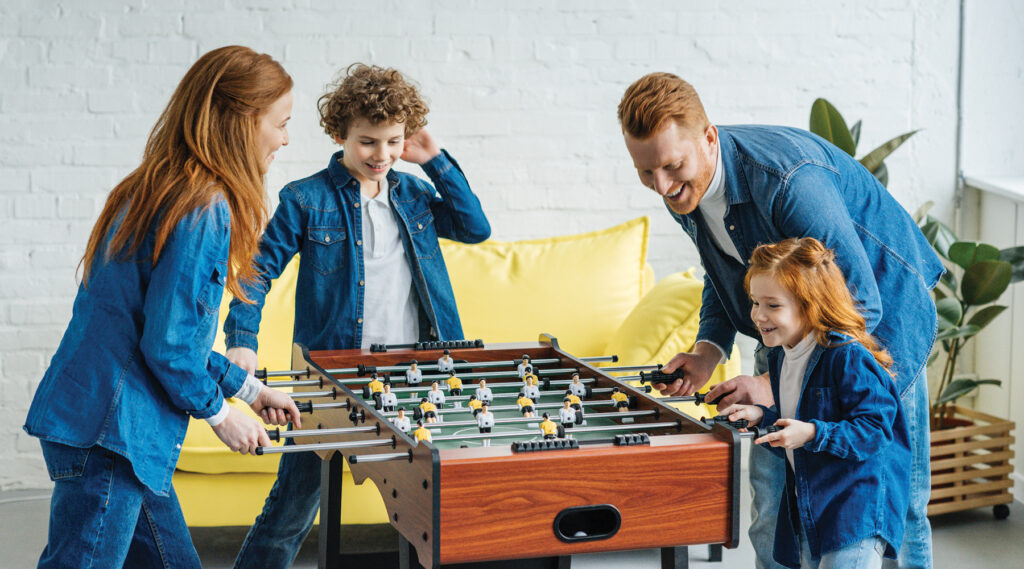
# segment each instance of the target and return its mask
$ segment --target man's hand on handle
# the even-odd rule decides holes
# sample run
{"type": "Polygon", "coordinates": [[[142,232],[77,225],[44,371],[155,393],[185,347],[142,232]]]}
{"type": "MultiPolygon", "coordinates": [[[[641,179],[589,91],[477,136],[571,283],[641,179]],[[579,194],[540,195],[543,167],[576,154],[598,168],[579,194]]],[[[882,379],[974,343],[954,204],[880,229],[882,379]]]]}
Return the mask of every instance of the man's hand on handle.
{"type": "Polygon", "coordinates": [[[668,363],[664,365],[661,371],[665,373],[671,373],[679,369],[684,370],[684,377],[669,384],[654,384],[654,388],[659,390],[664,396],[690,395],[705,385],[709,380],[714,370],[721,358],[721,353],[714,345],[703,342],[698,342],[691,353],[684,352],[677,354],[668,363]]]}

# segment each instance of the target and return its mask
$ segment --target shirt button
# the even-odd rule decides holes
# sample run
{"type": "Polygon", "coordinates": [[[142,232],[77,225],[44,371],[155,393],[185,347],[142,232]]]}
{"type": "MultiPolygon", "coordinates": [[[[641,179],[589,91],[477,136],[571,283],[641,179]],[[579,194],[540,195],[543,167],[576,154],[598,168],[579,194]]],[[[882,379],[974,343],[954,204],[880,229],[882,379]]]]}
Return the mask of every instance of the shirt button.
{"type": "Polygon", "coordinates": [[[423,226],[422,223],[418,223],[417,226],[418,229],[422,230],[423,226]]]}
{"type": "Polygon", "coordinates": [[[735,230],[735,226],[734,225],[730,225],[729,228],[731,230],[735,230]]]}
{"type": "Polygon", "coordinates": [[[179,451],[182,447],[182,445],[180,444],[176,444],[176,449],[179,449],[179,451]]]}
{"type": "Polygon", "coordinates": [[[363,319],[362,318],[358,318],[356,322],[361,324],[363,321],[363,319]]]}
{"type": "Polygon", "coordinates": [[[332,240],[328,234],[326,237],[325,235],[325,242],[329,243],[332,240]]]}
{"type": "Polygon", "coordinates": [[[358,245],[356,246],[361,246],[362,242],[361,240],[357,240],[356,244],[358,245]]]}
{"type": "Polygon", "coordinates": [[[354,208],[358,209],[360,206],[360,204],[359,203],[355,203],[353,204],[354,208]]]}
{"type": "Polygon", "coordinates": [[[365,282],[362,280],[359,281],[359,286],[364,286],[365,282]]]}

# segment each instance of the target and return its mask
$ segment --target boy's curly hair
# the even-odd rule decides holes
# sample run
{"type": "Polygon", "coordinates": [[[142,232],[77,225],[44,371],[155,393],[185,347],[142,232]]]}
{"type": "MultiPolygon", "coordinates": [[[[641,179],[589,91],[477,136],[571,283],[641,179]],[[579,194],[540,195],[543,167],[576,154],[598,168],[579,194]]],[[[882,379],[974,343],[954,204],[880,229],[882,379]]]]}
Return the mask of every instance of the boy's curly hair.
{"type": "Polygon", "coordinates": [[[320,124],[331,138],[345,139],[350,126],[359,119],[365,119],[374,125],[404,123],[406,137],[413,135],[427,124],[426,118],[429,108],[414,85],[397,70],[354,63],[329,87],[329,91],[318,99],[318,108],[321,116],[320,124]]]}

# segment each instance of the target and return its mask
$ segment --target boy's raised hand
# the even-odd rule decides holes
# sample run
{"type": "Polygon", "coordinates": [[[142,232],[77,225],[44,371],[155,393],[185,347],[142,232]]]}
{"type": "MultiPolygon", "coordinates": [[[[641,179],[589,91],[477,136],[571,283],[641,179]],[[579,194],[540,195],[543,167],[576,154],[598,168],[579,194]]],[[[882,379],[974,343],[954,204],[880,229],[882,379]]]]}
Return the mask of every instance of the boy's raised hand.
{"type": "Polygon", "coordinates": [[[814,424],[793,419],[781,418],[776,421],[775,425],[781,428],[777,432],[768,434],[753,441],[756,444],[768,443],[773,447],[781,447],[787,449],[792,449],[799,448],[803,446],[814,439],[816,435],[816,428],[814,424]]]}
{"type": "Polygon", "coordinates": [[[441,153],[441,149],[426,129],[421,129],[410,137],[405,139],[404,146],[404,150],[401,159],[405,161],[422,165],[434,157],[441,153]]]}

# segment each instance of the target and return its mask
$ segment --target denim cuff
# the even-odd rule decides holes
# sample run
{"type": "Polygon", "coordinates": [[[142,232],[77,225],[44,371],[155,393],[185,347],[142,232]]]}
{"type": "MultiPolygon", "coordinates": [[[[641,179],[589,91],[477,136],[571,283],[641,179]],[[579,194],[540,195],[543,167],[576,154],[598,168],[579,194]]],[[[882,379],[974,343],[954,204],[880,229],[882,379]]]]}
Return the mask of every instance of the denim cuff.
{"type": "Polygon", "coordinates": [[[224,421],[228,415],[230,410],[229,405],[223,400],[221,400],[221,408],[213,415],[204,419],[211,427],[215,427],[224,421]]]}
{"type": "Polygon", "coordinates": [[[258,342],[256,334],[250,332],[240,331],[236,331],[225,335],[225,345],[227,349],[238,347],[248,348],[254,351],[258,351],[258,342]]]}
{"type": "Polygon", "coordinates": [[[828,442],[832,424],[816,419],[811,419],[809,422],[815,426],[815,435],[814,439],[805,445],[806,449],[812,452],[825,452],[828,446],[828,442]]]}
{"type": "Polygon", "coordinates": [[[421,165],[421,167],[428,176],[433,179],[446,173],[454,167],[458,168],[457,164],[455,164],[454,160],[446,150],[442,148],[441,153],[421,165]]]}

